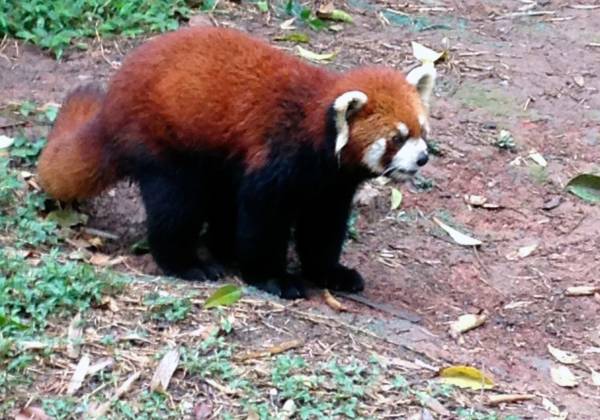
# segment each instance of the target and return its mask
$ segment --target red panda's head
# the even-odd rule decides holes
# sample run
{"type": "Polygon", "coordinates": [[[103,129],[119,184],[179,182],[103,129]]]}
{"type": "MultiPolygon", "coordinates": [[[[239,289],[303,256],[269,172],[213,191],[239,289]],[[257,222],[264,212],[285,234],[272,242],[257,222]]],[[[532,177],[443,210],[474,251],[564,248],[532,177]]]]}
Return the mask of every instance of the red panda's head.
{"type": "Polygon", "coordinates": [[[415,174],[419,168],[427,163],[428,156],[426,139],[429,131],[428,116],[428,104],[435,78],[435,69],[431,66],[421,66],[411,71],[407,76],[390,69],[372,68],[363,69],[347,73],[336,85],[337,95],[334,104],[337,134],[336,143],[336,151],[343,165],[360,166],[368,170],[374,176],[384,175],[396,179],[405,179],[415,174]]]}

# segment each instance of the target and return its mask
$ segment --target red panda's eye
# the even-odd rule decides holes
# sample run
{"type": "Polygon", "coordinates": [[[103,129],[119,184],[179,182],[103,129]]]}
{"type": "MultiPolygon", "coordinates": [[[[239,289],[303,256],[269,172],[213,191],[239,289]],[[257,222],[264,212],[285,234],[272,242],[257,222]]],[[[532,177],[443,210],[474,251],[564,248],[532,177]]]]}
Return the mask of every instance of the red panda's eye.
{"type": "Polygon", "coordinates": [[[394,135],[391,140],[395,145],[400,145],[404,143],[406,139],[406,137],[399,133],[395,135],[394,135]]]}

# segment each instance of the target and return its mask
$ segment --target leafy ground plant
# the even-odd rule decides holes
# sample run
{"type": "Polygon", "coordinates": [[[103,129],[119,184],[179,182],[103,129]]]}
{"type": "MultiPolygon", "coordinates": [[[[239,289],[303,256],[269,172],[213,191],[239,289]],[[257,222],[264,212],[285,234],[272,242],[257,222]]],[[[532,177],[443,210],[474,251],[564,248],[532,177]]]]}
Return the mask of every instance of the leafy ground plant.
{"type": "MultiPolygon", "coordinates": [[[[31,42],[53,52],[57,58],[61,57],[65,50],[75,39],[116,34],[127,36],[135,36],[147,32],[159,32],[176,29],[181,19],[189,16],[191,9],[185,0],[157,0],[149,2],[140,0],[105,1],[95,0],[58,0],[49,2],[44,0],[0,0],[0,35],[5,34],[31,42]]],[[[86,44],[77,44],[84,49],[86,44]]]]}

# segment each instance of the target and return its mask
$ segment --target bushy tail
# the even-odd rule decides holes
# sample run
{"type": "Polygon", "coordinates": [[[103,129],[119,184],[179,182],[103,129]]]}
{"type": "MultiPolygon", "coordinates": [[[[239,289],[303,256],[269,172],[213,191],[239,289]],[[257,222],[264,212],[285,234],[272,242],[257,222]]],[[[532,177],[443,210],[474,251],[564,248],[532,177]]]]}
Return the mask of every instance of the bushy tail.
{"type": "Polygon", "coordinates": [[[106,93],[99,87],[92,84],[75,89],[66,99],[60,111],[57,119],[48,137],[48,142],[40,157],[38,164],[38,172],[42,186],[49,195],[59,200],[68,201],[90,197],[98,194],[116,180],[116,169],[114,163],[106,148],[101,126],[96,119],[106,93]]]}

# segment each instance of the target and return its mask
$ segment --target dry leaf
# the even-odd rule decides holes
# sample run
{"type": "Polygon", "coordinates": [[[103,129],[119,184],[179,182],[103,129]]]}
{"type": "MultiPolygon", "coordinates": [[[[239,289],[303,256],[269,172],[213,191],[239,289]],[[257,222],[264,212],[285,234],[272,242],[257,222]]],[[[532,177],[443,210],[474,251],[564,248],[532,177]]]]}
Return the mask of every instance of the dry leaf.
{"type": "Polygon", "coordinates": [[[108,367],[112,366],[114,363],[114,359],[110,358],[103,358],[93,365],[90,366],[87,371],[87,375],[91,377],[108,367]]]}
{"type": "Polygon", "coordinates": [[[486,321],[487,317],[485,314],[467,314],[459,316],[457,320],[451,323],[450,328],[450,335],[455,338],[456,338],[461,334],[468,331],[473,329],[481,325],[486,321]]]}
{"type": "Polygon", "coordinates": [[[11,137],[9,137],[5,135],[0,135],[0,149],[6,149],[10,147],[14,143],[15,139],[11,137]]]}
{"type": "Polygon", "coordinates": [[[80,343],[83,336],[83,330],[81,326],[81,315],[78,313],[71,321],[68,328],[68,342],[66,351],[68,358],[75,359],[79,357],[80,347],[80,343]]]}
{"type": "Polygon", "coordinates": [[[545,167],[547,166],[547,162],[543,156],[538,152],[534,150],[531,150],[529,155],[528,157],[541,167],[545,167]]]}
{"type": "Polygon", "coordinates": [[[297,51],[298,55],[310,61],[317,62],[329,61],[333,59],[336,55],[336,53],[324,53],[320,54],[306,49],[300,46],[296,46],[297,51]]]}
{"type": "Polygon", "coordinates": [[[535,398],[535,395],[529,394],[501,394],[489,396],[487,404],[491,406],[500,405],[498,404],[517,402],[529,400],[535,398]]]}
{"type": "Polygon", "coordinates": [[[575,354],[571,352],[565,351],[552,346],[548,343],[547,348],[551,355],[558,361],[564,364],[576,364],[580,362],[579,357],[575,354]]]}
{"type": "Polygon", "coordinates": [[[103,403],[98,406],[92,406],[88,409],[88,413],[89,418],[96,419],[105,416],[112,404],[116,401],[131,388],[131,385],[138,379],[142,372],[136,372],[129,376],[129,377],[120,387],[116,389],[112,397],[107,401],[103,403]]]}
{"type": "Polygon", "coordinates": [[[288,399],[283,405],[279,416],[278,419],[288,419],[292,417],[295,414],[296,410],[296,405],[293,399],[288,399]]]}
{"type": "Polygon", "coordinates": [[[583,77],[584,76],[578,75],[574,76],[573,75],[573,79],[576,85],[582,88],[583,88],[585,84],[585,81],[583,77]]]}
{"type": "Polygon", "coordinates": [[[574,286],[566,289],[566,292],[565,292],[567,296],[589,296],[593,295],[597,292],[600,291],[600,287],[592,286],[574,286]]]}
{"type": "Polygon", "coordinates": [[[14,420],[52,420],[52,418],[46,414],[42,408],[33,406],[23,408],[15,417],[14,420]]]}
{"type": "Polygon", "coordinates": [[[487,198],[482,196],[476,195],[465,195],[464,198],[466,203],[472,206],[477,207],[483,206],[487,201],[487,198]]]}
{"type": "Polygon", "coordinates": [[[431,63],[432,64],[441,58],[444,53],[437,52],[421,44],[416,42],[411,42],[412,46],[413,56],[418,60],[425,64],[431,63]]]}
{"type": "Polygon", "coordinates": [[[504,306],[504,309],[515,309],[528,306],[529,305],[533,302],[531,301],[515,301],[517,302],[512,302],[504,306]]]}
{"type": "Polygon", "coordinates": [[[441,382],[454,385],[463,388],[468,388],[476,390],[489,389],[494,388],[494,383],[492,379],[479,370],[473,367],[457,365],[442,369],[439,374],[441,382]]]}
{"type": "Polygon", "coordinates": [[[235,359],[239,361],[244,361],[246,360],[267,357],[272,355],[279,354],[292,349],[297,348],[303,345],[303,342],[299,340],[292,340],[290,341],[283,342],[268,349],[263,351],[248,352],[244,354],[237,356],[235,359]]]}
{"type": "Polygon", "coordinates": [[[336,311],[340,312],[347,311],[347,308],[340,302],[330,293],[328,289],[323,290],[323,297],[325,301],[326,304],[336,311]]]}
{"type": "Polygon", "coordinates": [[[552,402],[546,398],[542,398],[542,404],[545,410],[549,412],[551,415],[556,416],[561,416],[561,412],[559,408],[552,402]]]}
{"type": "Polygon", "coordinates": [[[538,242],[533,244],[521,247],[517,250],[517,251],[509,253],[506,257],[507,259],[512,261],[525,258],[532,254],[538,247],[539,246],[538,242]]]}
{"type": "Polygon", "coordinates": [[[550,371],[551,377],[554,383],[562,387],[574,387],[578,385],[578,380],[568,367],[562,365],[558,366],[551,367],[550,371]]]}
{"type": "Polygon", "coordinates": [[[447,417],[451,417],[452,413],[447,409],[436,399],[428,395],[424,395],[421,401],[422,405],[431,410],[442,416],[447,417]]]}
{"type": "Polygon", "coordinates": [[[433,219],[435,223],[437,223],[442,229],[446,231],[455,242],[460,245],[467,246],[477,246],[483,243],[479,240],[462,233],[455,229],[445,224],[435,217],[433,219]]]}
{"type": "Polygon", "coordinates": [[[593,385],[600,387],[600,373],[592,369],[591,376],[593,385]]]}
{"type": "Polygon", "coordinates": [[[67,395],[74,395],[79,389],[82,385],[86,375],[87,375],[90,364],[90,359],[87,355],[81,356],[81,358],[75,369],[68,386],[67,391],[66,390],[67,395]]]}
{"type": "Polygon", "coordinates": [[[165,393],[173,374],[179,365],[180,354],[177,348],[169,351],[164,355],[154,373],[150,386],[150,390],[165,393]]]}

